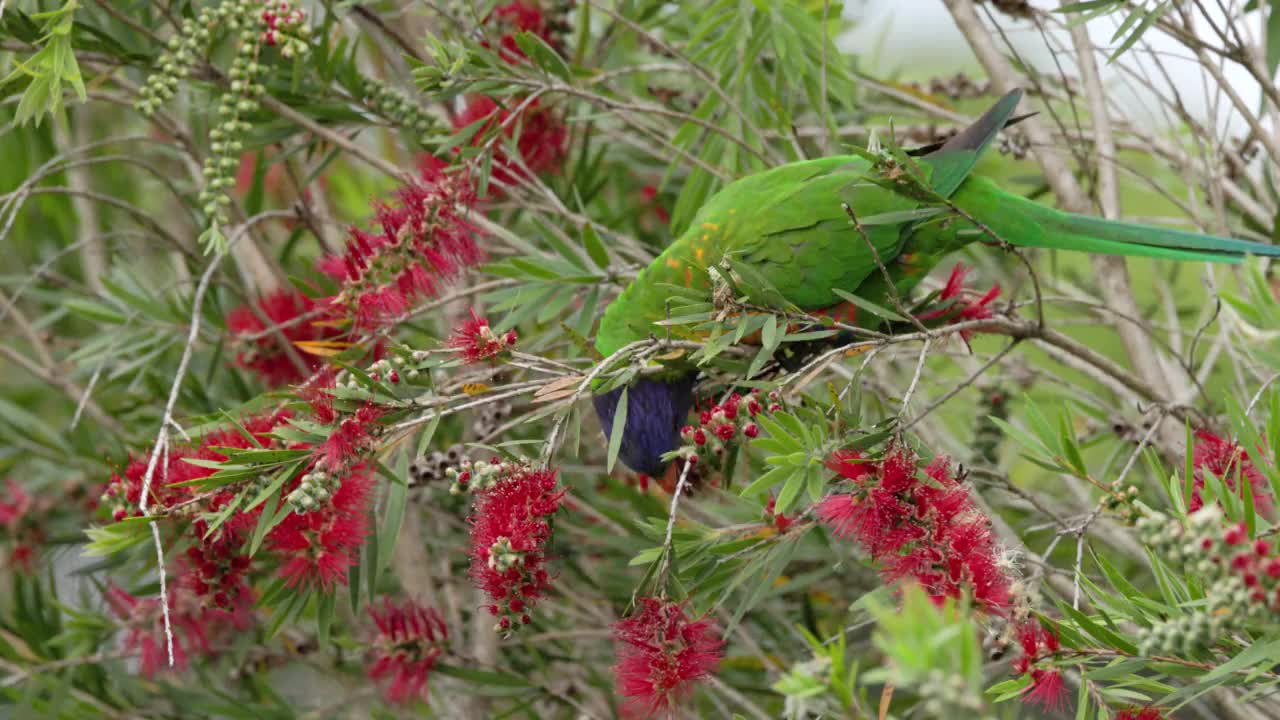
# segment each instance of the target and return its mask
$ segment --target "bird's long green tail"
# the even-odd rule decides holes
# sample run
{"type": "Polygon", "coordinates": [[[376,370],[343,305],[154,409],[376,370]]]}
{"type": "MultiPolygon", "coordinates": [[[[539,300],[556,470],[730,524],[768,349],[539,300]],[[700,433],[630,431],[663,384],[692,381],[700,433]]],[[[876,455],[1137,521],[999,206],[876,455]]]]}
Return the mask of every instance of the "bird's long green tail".
{"type": "MultiPolygon", "coordinates": [[[[1005,241],[1017,246],[1058,249],[1105,254],[1232,263],[1238,262],[1247,254],[1280,257],[1280,246],[1161,227],[1115,221],[1063,212],[1004,191],[986,178],[970,177],[952,198],[954,203],[1005,241]]],[[[969,237],[981,241],[990,238],[969,237]]]]}

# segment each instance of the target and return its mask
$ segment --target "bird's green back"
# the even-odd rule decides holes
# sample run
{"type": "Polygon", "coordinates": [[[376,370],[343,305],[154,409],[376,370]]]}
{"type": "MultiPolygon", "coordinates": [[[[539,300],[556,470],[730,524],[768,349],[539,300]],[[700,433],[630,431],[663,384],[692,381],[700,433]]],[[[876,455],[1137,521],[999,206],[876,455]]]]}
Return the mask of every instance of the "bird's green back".
{"type": "Polygon", "coordinates": [[[702,207],[684,234],[638,275],[635,281],[607,308],[597,335],[597,349],[606,356],[626,344],[657,332],[653,323],[666,318],[671,284],[711,294],[708,268],[718,265],[727,254],[759,271],[784,298],[804,309],[821,309],[840,302],[833,289],[852,291],[876,268],[875,254],[887,262],[897,255],[902,243],[902,219],[885,215],[911,209],[919,203],[867,181],[870,162],[858,156],[838,156],[788,164],[737,181],[725,187],[702,207]],[[875,253],[854,230],[842,202],[857,209],[875,253]]]}

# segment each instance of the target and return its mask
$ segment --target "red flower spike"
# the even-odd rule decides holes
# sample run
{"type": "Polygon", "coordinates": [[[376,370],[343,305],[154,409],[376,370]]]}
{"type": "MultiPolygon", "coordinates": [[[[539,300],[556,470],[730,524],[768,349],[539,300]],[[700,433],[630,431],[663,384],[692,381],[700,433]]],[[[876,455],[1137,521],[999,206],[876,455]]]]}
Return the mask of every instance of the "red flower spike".
{"type": "Polygon", "coordinates": [[[367,514],[372,498],[373,481],[363,464],[349,469],[329,501],[315,510],[304,514],[291,513],[267,535],[268,547],[284,559],[278,571],[290,588],[313,588],[329,592],[337,585],[346,585],[349,569],[358,561],[358,554],[369,533],[367,514]]]}
{"type": "Polygon", "coordinates": [[[1193,452],[1193,491],[1188,506],[1189,512],[1194,512],[1204,506],[1201,494],[1205,480],[1203,472],[1207,470],[1219,478],[1230,488],[1239,492],[1237,485],[1240,475],[1248,480],[1253,495],[1254,505],[1259,512],[1268,514],[1275,504],[1268,490],[1269,483],[1253,463],[1248,452],[1238,444],[1221,438],[1207,430],[1201,429],[1196,431],[1193,452]]]}
{"type": "Polygon", "coordinates": [[[627,698],[624,711],[631,716],[653,717],[668,713],[691,693],[696,684],[714,674],[721,660],[723,643],[711,621],[707,619],[691,620],[679,604],[657,598],[647,597],[639,599],[636,613],[613,626],[617,662],[613,668],[619,694],[627,698]]]}
{"type": "Polygon", "coordinates": [[[975,506],[967,489],[955,479],[945,458],[939,457],[924,470],[927,480],[918,477],[915,454],[902,446],[891,446],[879,461],[866,462],[855,452],[838,452],[828,459],[827,466],[853,483],[852,491],[831,494],[817,506],[817,517],[838,537],[858,542],[880,566],[881,575],[888,583],[910,578],[920,583],[936,601],[968,594],[989,611],[1002,612],[1009,607],[1011,580],[1000,564],[1000,549],[991,532],[989,521],[975,506]]]}
{"type": "Polygon", "coordinates": [[[1029,674],[1032,682],[1022,699],[1029,704],[1039,705],[1047,711],[1056,711],[1064,706],[1066,698],[1066,690],[1060,670],[1056,668],[1036,666],[1038,662],[1060,651],[1060,643],[1056,632],[1033,619],[1023,622],[1017,629],[1018,641],[1023,653],[1014,661],[1013,669],[1020,674],[1029,674]]]}
{"type": "Polygon", "coordinates": [[[357,412],[343,419],[324,442],[315,451],[317,467],[334,473],[354,463],[358,463],[360,457],[372,447],[376,435],[380,430],[377,420],[384,412],[384,408],[367,401],[357,412]]]}
{"type": "Polygon", "coordinates": [[[410,181],[396,192],[393,203],[375,203],[376,232],[351,227],[345,253],[324,257],[317,264],[318,269],[343,285],[343,290],[329,302],[332,308],[341,310],[354,321],[357,328],[365,330],[381,328],[395,323],[417,302],[436,297],[443,286],[457,278],[465,269],[483,261],[484,255],[475,240],[476,229],[464,219],[464,213],[477,201],[474,190],[466,176],[435,171],[424,167],[421,179],[410,181]]]}
{"type": "Polygon", "coordinates": [[[46,540],[44,517],[56,502],[53,498],[46,498],[39,502],[20,485],[12,479],[6,479],[4,485],[6,496],[0,502],[0,526],[5,537],[14,542],[7,561],[7,565],[25,574],[31,574],[35,569],[38,550],[46,540]]]}
{"type": "Polygon", "coordinates": [[[456,329],[449,339],[447,345],[462,354],[465,363],[472,364],[487,360],[491,360],[511,350],[516,341],[517,337],[513,330],[500,337],[493,332],[487,319],[471,310],[469,319],[456,329]]]}
{"type": "Polygon", "coordinates": [[[366,672],[370,679],[380,682],[388,680],[383,690],[385,698],[392,703],[403,703],[417,697],[426,702],[428,698],[428,679],[448,641],[448,629],[438,612],[433,609],[424,608],[411,601],[396,606],[388,597],[380,608],[371,606],[368,611],[378,630],[370,651],[371,659],[366,672]]]}
{"type": "MultiPolygon", "coordinates": [[[[184,670],[192,656],[209,657],[216,655],[214,641],[249,629],[252,618],[252,599],[246,595],[226,609],[215,608],[190,593],[190,567],[180,564],[173,568],[175,580],[168,594],[171,626],[173,630],[174,671],[184,670]]],[[[163,629],[163,620],[159,597],[138,598],[112,584],[103,594],[107,605],[122,623],[124,633],[122,643],[126,652],[139,657],[141,675],[150,678],[169,669],[167,641],[163,629]]]]}
{"type": "Polygon", "coordinates": [[[566,154],[569,136],[567,127],[560,116],[537,100],[527,101],[517,97],[504,99],[506,107],[499,106],[496,100],[487,96],[471,96],[453,122],[456,130],[481,122],[481,129],[474,134],[473,147],[483,147],[492,140],[489,132],[499,127],[502,137],[494,142],[492,167],[490,177],[502,185],[519,185],[528,173],[538,174],[558,171],[566,154]],[[513,138],[520,162],[509,157],[506,146],[513,138]],[[519,115],[512,116],[519,109],[519,115]]]}
{"type": "Polygon", "coordinates": [[[511,626],[511,618],[534,606],[550,587],[551,574],[546,570],[546,546],[552,535],[551,519],[563,501],[564,491],[558,489],[555,471],[516,467],[494,485],[478,493],[469,522],[471,526],[471,577],[478,587],[488,594],[502,615],[498,624],[504,630],[511,626]]]}
{"type": "Polygon", "coordinates": [[[1226,530],[1223,539],[1224,543],[1230,546],[1242,545],[1248,540],[1247,527],[1244,523],[1240,523],[1226,530]]]}
{"type": "MultiPolygon", "coordinates": [[[[990,305],[1000,296],[1001,288],[996,284],[980,296],[968,289],[964,283],[971,269],[959,262],[952,270],[945,285],[938,297],[940,306],[916,315],[917,319],[923,322],[945,319],[949,324],[990,318],[994,316],[994,312],[990,305]]],[[[967,345],[976,331],[963,329],[960,334],[967,345]]]]}
{"type": "Polygon", "coordinates": [[[786,533],[789,528],[793,525],[795,521],[793,517],[789,517],[784,514],[776,513],[776,497],[771,496],[765,509],[765,518],[772,523],[776,531],[780,534],[786,533]]]}
{"type": "Polygon", "coordinates": [[[1046,711],[1055,712],[1060,710],[1065,706],[1067,693],[1067,689],[1060,670],[1051,668],[1037,668],[1031,671],[1032,685],[1023,697],[1023,701],[1029,704],[1038,705],[1046,711]]]}
{"type": "Polygon", "coordinates": [[[306,379],[303,369],[309,374],[322,367],[323,357],[298,350],[293,354],[302,361],[304,368],[299,368],[281,345],[280,337],[268,331],[271,326],[280,326],[280,335],[289,343],[337,339],[342,334],[321,324],[327,313],[312,300],[301,293],[291,289],[283,289],[266,295],[256,300],[257,314],[248,306],[240,306],[228,314],[226,321],[228,330],[236,337],[255,336],[252,340],[239,341],[241,348],[236,357],[235,364],[256,374],[267,387],[278,387],[306,379]],[[264,324],[257,313],[267,318],[271,325],[264,324]],[[308,315],[315,315],[310,319],[301,319],[308,315]]]}
{"type": "Polygon", "coordinates": [[[1164,712],[1154,707],[1148,706],[1143,707],[1134,707],[1126,708],[1120,711],[1114,716],[1114,720],[1166,720],[1167,717],[1164,712]]]}
{"type": "Polygon", "coordinates": [[[527,0],[516,0],[498,7],[484,20],[485,24],[495,27],[501,34],[500,41],[501,49],[499,53],[503,60],[513,65],[528,59],[515,41],[517,33],[526,32],[539,36],[551,47],[556,48],[557,44],[551,34],[548,20],[535,1],[527,0]]]}

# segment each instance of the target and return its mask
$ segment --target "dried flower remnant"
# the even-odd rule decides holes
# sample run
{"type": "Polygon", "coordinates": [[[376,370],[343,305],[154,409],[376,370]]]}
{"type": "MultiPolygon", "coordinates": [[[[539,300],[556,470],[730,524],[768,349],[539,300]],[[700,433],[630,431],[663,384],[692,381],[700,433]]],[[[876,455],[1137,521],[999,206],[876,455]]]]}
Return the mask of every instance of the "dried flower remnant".
{"type": "Polygon", "coordinates": [[[1238,485],[1240,478],[1246,479],[1251,490],[1255,508],[1260,512],[1269,513],[1274,504],[1268,489],[1268,482],[1252,461],[1249,453],[1238,444],[1222,438],[1205,429],[1196,430],[1193,452],[1194,479],[1193,491],[1187,507],[1191,513],[1203,507],[1202,493],[1205,481],[1204,472],[1208,471],[1238,493],[1243,491],[1238,485]]]}
{"type": "Polygon", "coordinates": [[[1011,581],[1000,547],[991,532],[989,519],[975,506],[967,488],[952,474],[947,458],[938,457],[923,471],[928,480],[918,477],[915,453],[896,443],[877,461],[867,460],[855,452],[837,452],[828,462],[828,467],[853,484],[851,491],[831,494],[818,505],[817,517],[839,537],[855,540],[878,564],[886,583],[913,578],[936,600],[970,595],[983,609],[1001,614],[1010,607],[1011,581]]]}
{"type": "Polygon", "coordinates": [[[386,598],[381,608],[370,606],[369,613],[379,632],[370,645],[371,660],[367,669],[368,678],[381,683],[385,681],[384,696],[390,703],[402,703],[418,698],[425,702],[428,698],[428,680],[448,641],[448,629],[438,612],[431,608],[425,608],[410,600],[398,605],[386,598]]]}
{"type": "Polygon", "coordinates": [[[496,358],[514,348],[518,338],[517,333],[513,330],[499,335],[492,330],[488,320],[471,310],[469,319],[465,320],[449,338],[448,347],[460,352],[465,363],[472,364],[496,358]]]}
{"type": "Polygon", "coordinates": [[[470,519],[471,561],[470,574],[477,586],[487,593],[492,603],[487,610],[498,619],[496,629],[505,633],[532,621],[529,612],[550,587],[551,574],[547,569],[547,547],[552,535],[551,520],[563,501],[564,491],[558,488],[555,470],[537,469],[513,463],[487,463],[486,468],[500,468],[484,476],[456,477],[457,484],[476,486],[475,501],[470,519]]]}
{"type": "Polygon", "coordinates": [[[396,323],[417,301],[436,297],[443,285],[459,277],[464,270],[482,261],[484,256],[475,239],[476,230],[462,215],[476,201],[474,190],[465,176],[429,169],[420,180],[411,180],[397,191],[393,203],[375,204],[376,230],[371,232],[351,227],[345,253],[323,257],[318,264],[320,271],[342,283],[344,288],[331,300],[331,306],[343,310],[364,331],[396,323]]]}
{"type": "Polygon", "coordinates": [[[681,605],[664,599],[646,597],[638,599],[637,612],[613,625],[616,656],[614,671],[619,694],[627,698],[624,711],[631,716],[653,717],[668,713],[689,695],[697,683],[713,676],[722,658],[723,642],[711,621],[706,618],[691,620],[681,605]]]}

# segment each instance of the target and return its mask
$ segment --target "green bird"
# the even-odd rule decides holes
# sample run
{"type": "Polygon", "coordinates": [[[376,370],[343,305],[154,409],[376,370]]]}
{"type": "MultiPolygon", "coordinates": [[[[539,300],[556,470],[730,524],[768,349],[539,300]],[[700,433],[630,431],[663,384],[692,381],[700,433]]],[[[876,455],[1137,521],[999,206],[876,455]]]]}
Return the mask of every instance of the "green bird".
{"type": "MultiPolygon", "coordinates": [[[[970,173],[999,131],[1009,123],[1023,93],[1016,89],[1006,95],[973,124],[943,144],[910,153],[914,159],[891,153],[838,156],[790,163],[731,182],[705,203],[682,236],[662,252],[605,310],[596,338],[596,349],[607,357],[630,343],[666,333],[654,323],[666,318],[671,285],[688,288],[713,301],[711,270],[728,257],[763,276],[785,301],[806,311],[831,313],[846,302],[835,292],[840,289],[883,307],[891,306],[891,291],[904,298],[945,256],[977,240],[991,241],[991,234],[1015,246],[1195,261],[1238,262],[1247,254],[1280,256],[1280,247],[1166,228],[1112,221],[1059,211],[1002,190],[993,180],[970,173]]],[[[697,370],[686,363],[631,382],[619,458],[636,472],[659,476],[666,467],[662,455],[677,448],[692,401],[697,370]]],[[[612,437],[614,416],[623,387],[592,397],[605,436],[612,437]]]]}

